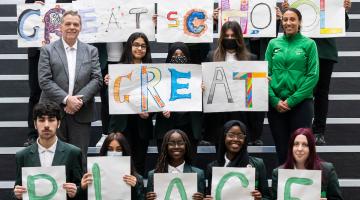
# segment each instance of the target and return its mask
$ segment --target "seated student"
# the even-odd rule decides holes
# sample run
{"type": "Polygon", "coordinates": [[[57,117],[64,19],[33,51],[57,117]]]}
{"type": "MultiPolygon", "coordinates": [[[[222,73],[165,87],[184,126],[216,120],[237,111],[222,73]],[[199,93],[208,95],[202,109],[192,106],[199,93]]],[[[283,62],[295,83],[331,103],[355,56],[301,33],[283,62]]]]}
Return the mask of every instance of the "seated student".
{"type": "Polygon", "coordinates": [[[56,132],[60,125],[60,107],[55,102],[41,102],[34,107],[33,114],[34,125],[38,133],[39,137],[35,143],[16,153],[16,175],[14,193],[16,199],[23,199],[23,194],[27,192],[26,188],[22,184],[22,167],[40,167],[61,166],[65,166],[66,170],[66,183],[63,184],[63,187],[66,191],[68,198],[73,199],[81,199],[81,189],[79,189],[81,178],[83,173],[82,164],[82,154],[79,148],[67,143],[63,142],[56,137],[56,132]]]}
{"type": "MultiPolygon", "coordinates": [[[[131,152],[130,147],[124,135],[119,132],[115,133],[110,133],[105,139],[100,151],[99,156],[131,156],[131,152]]],[[[141,175],[137,173],[137,172],[131,159],[131,175],[126,175],[122,177],[124,182],[132,187],[131,193],[132,192],[131,196],[133,200],[144,200],[145,198],[144,192],[143,179],[141,175]]],[[[89,184],[93,182],[92,174],[88,172],[83,177],[81,181],[81,189],[86,190],[89,184]]]]}
{"type": "MultiPolygon", "coordinates": [[[[246,129],[247,131],[245,124],[240,121],[236,120],[232,120],[225,123],[224,128],[224,134],[221,135],[219,143],[218,154],[218,159],[208,164],[206,176],[208,181],[208,189],[207,194],[211,193],[212,169],[214,167],[251,167],[255,168],[255,190],[251,193],[255,200],[260,200],[271,199],[270,194],[268,189],[266,171],[265,165],[262,159],[254,157],[248,155],[247,146],[248,135],[246,129]]],[[[212,196],[207,195],[206,199],[212,199],[212,196]]]]}
{"type": "Polygon", "coordinates": [[[194,193],[192,197],[196,200],[202,200],[205,189],[205,183],[204,174],[203,170],[196,168],[191,165],[191,145],[189,140],[187,136],[183,131],[176,129],[172,129],[165,134],[163,141],[161,150],[156,166],[156,168],[148,173],[148,178],[146,200],[155,200],[157,197],[153,187],[154,183],[154,173],[197,173],[197,184],[198,192],[194,193]]]}
{"type": "Polygon", "coordinates": [[[322,170],[321,191],[321,196],[320,200],[342,200],[343,198],[341,193],[337,175],[334,168],[333,164],[323,161],[319,157],[316,152],[315,139],[313,134],[310,128],[299,128],[292,134],[289,142],[287,158],[285,163],[279,167],[273,170],[272,181],[273,200],[277,199],[278,170],[279,169],[299,169],[318,170],[322,170]]]}
{"type": "MultiPolygon", "coordinates": [[[[157,139],[157,143],[158,151],[160,151],[163,138],[166,132],[172,129],[179,129],[184,131],[187,135],[191,143],[192,148],[193,152],[196,152],[197,143],[201,139],[202,119],[202,112],[176,112],[164,111],[164,112],[156,114],[156,122],[154,130],[155,136],[157,139]]],[[[183,64],[187,64],[191,63],[190,57],[190,53],[188,47],[182,42],[176,42],[171,45],[165,63],[183,64]]]]}

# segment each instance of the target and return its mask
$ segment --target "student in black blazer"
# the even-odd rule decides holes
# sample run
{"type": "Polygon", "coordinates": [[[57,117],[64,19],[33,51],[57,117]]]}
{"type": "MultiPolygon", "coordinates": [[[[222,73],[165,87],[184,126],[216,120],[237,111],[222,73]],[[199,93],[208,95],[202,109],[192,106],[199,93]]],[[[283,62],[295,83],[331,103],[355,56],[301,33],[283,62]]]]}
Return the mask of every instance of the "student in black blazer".
{"type": "Polygon", "coordinates": [[[315,139],[312,130],[309,128],[298,128],[292,135],[289,142],[287,158],[286,162],[284,164],[273,170],[272,179],[272,186],[273,200],[277,199],[278,172],[278,169],[299,169],[318,170],[322,170],[321,191],[321,196],[320,200],[343,200],[341,192],[337,175],[334,168],[333,164],[328,162],[322,161],[318,156],[316,152],[315,139]]]}
{"type": "Polygon", "coordinates": [[[240,121],[236,120],[232,120],[225,123],[224,128],[224,133],[220,137],[219,141],[218,156],[217,160],[214,161],[207,165],[206,177],[208,181],[207,199],[211,199],[211,196],[208,195],[211,194],[212,170],[213,167],[250,167],[255,168],[255,190],[251,193],[255,200],[270,200],[271,198],[268,187],[267,182],[266,170],[265,165],[262,159],[248,155],[247,146],[248,135],[245,124],[240,121]]]}
{"type": "Polygon", "coordinates": [[[60,125],[60,108],[55,102],[46,102],[44,103],[40,103],[35,106],[33,114],[35,127],[37,129],[39,136],[37,142],[16,153],[15,160],[16,158],[16,174],[14,190],[14,195],[16,199],[22,199],[22,194],[27,191],[22,185],[22,167],[34,167],[65,166],[66,170],[66,182],[63,186],[67,192],[68,198],[71,199],[82,199],[83,194],[79,186],[83,172],[82,163],[82,156],[81,151],[79,148],[67,143],[63,142],[56,137],[56,132],[60,125]],[[53,154],[53,159],[50,159],[49,156],[45,156],[44,154],[53,154]],[[49,152],[55,151],[56,152],[50,153],[49,152]]]}

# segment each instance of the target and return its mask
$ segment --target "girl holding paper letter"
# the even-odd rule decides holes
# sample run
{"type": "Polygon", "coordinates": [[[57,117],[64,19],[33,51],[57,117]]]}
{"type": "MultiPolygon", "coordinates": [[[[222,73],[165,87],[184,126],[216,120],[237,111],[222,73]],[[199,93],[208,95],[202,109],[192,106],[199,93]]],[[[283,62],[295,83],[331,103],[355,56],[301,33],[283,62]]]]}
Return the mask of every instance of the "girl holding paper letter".
{"type": "Polygon", "coordinates": [[[272,135],[275,143],[279,164],[281,164],[285,161],[287,153],[287,146],[292,132],[298,128],[303,127],[311,127],[314,109],[313,96],[313,90],[317,83],[319,76],[319,62],[317,50],[315,42],[311,39],[304,36],[300,33],[302,18],[301,14],[296,8],[289,8],[283,13],[282,24],[284,31],[284,35],[271,40],[266,51],[265,57],[268,62],[268,72],[271,79],[269,83],[269,102],[270,106],[268,114],[268,119],[272,135]]]}
{"type": "Polygon", "coordinates": [[[202,200],[204,195],[205,189],[205,182],[204,173],[201,169],[191,166],[191,159],[192,155],[191,150],[191,145],[189,140],[187,136],[183,131],[176,129],[172,129],[165,134],[163,141],[161,150],[156,166],[156,168],[148,173],[148,178],[146,200],[154,200],[158,197],[154,191],[154,173],[197,173],[197,184],[198,192],[194,193],[192,197],[195,200],[202,200]]]}
{"type": "MultiPolygon", "coordinates": [[[[240,121],[236,120],[232,120],[225,123],[224,128],[224,132],[220,138],[218,152],[218,158],[207,166],[206,176],[208,181],[208,189],[207,194],[211,194],[212,174],[212,167],[251,167],[255,168],[255,190],[251,193],[255,200],[270,200],[271,198],[268,188],[265,164],[261,158],[253,157],[248,155],[247,146],[248,135],[247,133],[245,124],[240,121]]],[[[206,195],[208,200],[212,199],[212,196],[206,195]]]]}
{"type": "MultiPolygon", "coordinates": [[[[99,156],[131,156],[131,152],[130,147],[124,135],[118,132],[116,133],[112,133],[107,136],[100,150],[99,156]]],[[[131,175],[126,175],[122,178],[124,182],[132,187],[131,192],[131,196],[133,200],[145,200],[144,190],[143,179],[141,175],[137,173],[131,158],[131,175]]],[[[89,184],[93,182],[92,174],[88,172],[83,177],[81,181],[81,189],[86,190],[89,184]]]]}
{"type": "Polygon", "coordinates": [[[292,135],[289,142],[287,158],[285,163],[279,167],[273,170],[272,183],[273,199],[276,200],[277,198],[278,173],[278,169],[299,169],[318,170],[322,170],[321,192],[321,196],[320,200],[343,200],[339,184],[337,175],[334,168],[333,164],[328,162],[322,161],[319,157],[316,152],[315,139],[312,130],[309,128],[298,128],[292,135]]]}
{"type": "MultiPolygon", "coordinates": [[[[109,125],[109,132],[119,132],[124,133],[130,144],[132,150],[132,154],[136,168],[141,175],[144,175],[145,171],[145,158],[147,151],[149,140],[152,136],[153,125],[152,124],[151,113],[144,112],[137,115],[130,115],[126,114],[118,115],[111,115],[109,125]]],[[[120,63],[125,64],[131,64],[152,63],[150,47],[149,41],[147,37],[144,33],[136,32],[131,34],[125,44],[123,53],[121,57],[120,63]]],[[[111,77],[107,74],[104,79],[105,84],[108,85],[111,77]]]]}

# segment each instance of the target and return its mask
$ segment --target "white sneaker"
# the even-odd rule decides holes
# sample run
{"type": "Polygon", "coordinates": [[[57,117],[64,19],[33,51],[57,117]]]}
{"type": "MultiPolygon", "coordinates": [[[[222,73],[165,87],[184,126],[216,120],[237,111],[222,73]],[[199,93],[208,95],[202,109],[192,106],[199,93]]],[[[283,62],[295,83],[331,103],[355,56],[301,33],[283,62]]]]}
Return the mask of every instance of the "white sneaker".
{"type": "Polygon", "coordinates": [[[105,138],[106,140],[107,135],[103,134],[102,135],[102,136],[98,142],[97,141],[96,147],[101,147],[103,145],[105,138]]]}

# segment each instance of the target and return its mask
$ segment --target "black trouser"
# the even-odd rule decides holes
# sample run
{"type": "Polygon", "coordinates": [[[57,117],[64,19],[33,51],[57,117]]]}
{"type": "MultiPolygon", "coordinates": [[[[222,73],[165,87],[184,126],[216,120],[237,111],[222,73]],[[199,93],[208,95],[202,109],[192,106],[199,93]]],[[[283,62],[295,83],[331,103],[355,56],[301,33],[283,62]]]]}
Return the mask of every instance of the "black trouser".
{"type": "Polygon", "coordinates": [[[313,114],[313,99],[306,99],[291,109],[291,110],[284,113],[280,113],[274,108],[270,106],[268,114],[268,119],[271,131],[275,144],[279,164],[283,164],[286,160],[288,148],[288,144],[290,139],[291,134],[298,128],[307,128],[311,127],[311,125],[313,114]]]}
{"type": "Polygon", "coordinates": [[[334,61],[325,59],[320,59],[319,78],[314,94],[314,117],[313,126],[312,126],[314,134],[323,134],[325,133],[326,125],[326,121],[328,110],[328,99],[329,89],[333,67],[335,63],[334,61]]]}
{"type": "MultiPolygon", "coordinates": [[[[110,117],[109,112],[108,93],[108,86],[104,84],[100,90],[101,106],[101,111],[102,129],[102,133],[107,135],[109,132],[109,125],[110,117]]],[[[105,68],[101,70],[102,76],[104,81],[104,79],[105,75],[108,74],[108,67],[106,66],[105,68]]]]}
{"type": "Polygon", "coordinates": [[[28,134],[28,138],[37,138],[37,132],[34,127],[34,122],[32,114],[34,106],[39,102],[41,91],[38,80],[38,63],[40,54],[40,50],[35,50],[33,51],[35,54],[28,57],[28,66],[29,82],[28,80],[30,90],[30,94],[28,106],[28,126],[29,130],[28,134]]]}

